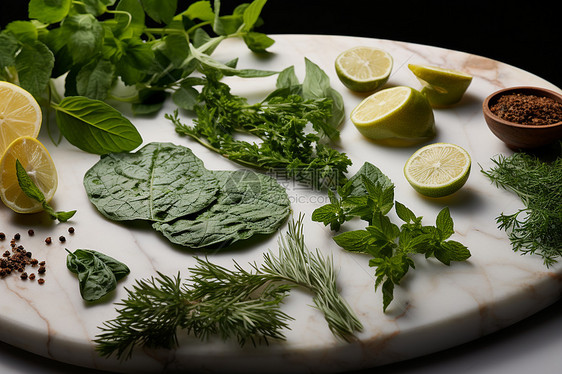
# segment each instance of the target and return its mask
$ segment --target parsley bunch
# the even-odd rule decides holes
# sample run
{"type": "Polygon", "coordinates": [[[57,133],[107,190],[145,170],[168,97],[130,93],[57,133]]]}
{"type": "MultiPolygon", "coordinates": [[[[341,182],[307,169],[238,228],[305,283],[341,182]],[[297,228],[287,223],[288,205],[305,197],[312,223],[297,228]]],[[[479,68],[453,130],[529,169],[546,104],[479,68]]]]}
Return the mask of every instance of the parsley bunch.
{"type": "Polygon", "coordinates": [[[370,163],[365,163],[358,173],[343,186],[337,189],[337,195],[330,191],[330,203],[315,210],[312,219],[330,226],[332,230],[339,231],[343,223],[357,216],[369,224],[365,229],[344,232],[334,237],[335,242],[347,251],[367,254],[374,257],[368,262],[371,267],[375,267],[375,288],[382,286],[383,300],[383,308],[385,312],[394,297],[394,289],[410,269],[415,267],[412,255],[421,253],[427,258],[433,257],[448,266],[452,261],[464,261],[470,257],[470,252],[463,244],[449,239],[454,232],[454,226],[448,207],[443,208],[437,216],[435,226],[422,226],[422,217],[416,215],[402,203],[394,200],[394,185],[380,170],[370,163]],[[392,208],[403,222],[401,226],[394,224],[387,215],[392,208]]]}

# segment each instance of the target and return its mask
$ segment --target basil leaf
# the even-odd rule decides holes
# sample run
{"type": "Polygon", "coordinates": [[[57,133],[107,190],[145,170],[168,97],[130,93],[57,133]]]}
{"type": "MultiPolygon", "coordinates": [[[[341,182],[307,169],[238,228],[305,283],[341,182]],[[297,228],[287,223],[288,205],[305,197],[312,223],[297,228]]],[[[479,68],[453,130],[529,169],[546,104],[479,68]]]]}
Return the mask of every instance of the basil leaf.
{"type": "Polygon", "coordinates": [[[78,275],[80,292],[83,299],[87,301],[96,301],[103,297],[116,288],[117,281],[129,274],[130,270],[126,265],[118,261],[113,258],[93,250],[78,249],[73,253],[67,250],[68,253],[66,261],[67,267],[70,271],[78,275]]]}
{"type": "Polygon", "coordinates": [[[244,31],[250,31],[254,26],[258,20],[261,12],[267,0],[255,0],[247,6],[243,13],[244,31]]]}
{"type": "Polygon", "coordinates": [[[72,1],[70,0],[53,0],[49,1],[41,0],[30,0],[28,8],[29,17],[32,19],[36,19],[44,23],[49,24],[56,23],[62,21],[69,13],[72,1]]]}
{"type": "Polygon", "coordinates": [[[135,220],[166,221],[197,212],[203,209],[216,199],[218,184],[213,173],[204,168],[202,161],[195,156],[189,148],[177,146],[170,143],[150,143],[134,153],[114,153],[103,156],[84,176],[84,185],[89,199],[103,215],[113,220],[135,220]]]}
{"type": "Polygon", "coordinates": [[[78,96],[64,98],[58,105],[53,105],[56,110],[57,123],[61,132],[70,143],[87,152],[97,154],[103,154],[114,152],[130,151],[142,144],[142,138],[132,123],[111,106],[101,101],[78,96]]]}
{"type": "Polygon", "coordinates": [[[281,186],[271,177],[249,170],[242,171],[216,171],[215,175],[219,181],[220,193],[216,203],[193,219],[180,219],[167,223],[154,223],[153,227],[174,243],[193,248],[218,247],[229,245],[237,241],[247,239],[257,234],[271,234],[279,228],[290,212],[290,203],[285,189],[281,186]]]}

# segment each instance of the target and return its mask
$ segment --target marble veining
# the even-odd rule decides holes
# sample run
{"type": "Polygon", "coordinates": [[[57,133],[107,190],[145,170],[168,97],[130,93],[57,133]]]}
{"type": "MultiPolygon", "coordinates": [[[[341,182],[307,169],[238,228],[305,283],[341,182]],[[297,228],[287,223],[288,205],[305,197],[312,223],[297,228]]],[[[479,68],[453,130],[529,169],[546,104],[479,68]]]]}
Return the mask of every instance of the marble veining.
{"type": "MultiPolygon", "coordinates": [[[[235,342],[210,341],[204,344],[180,333],[180,347],[174,350],[137,349],[130,361],[99,358],[92,342],[102,322],[116,316],[114,303],[127,296],[124,287],[130,287],[136,279],[152,277],[157,272],[187,275],[187,267],[194,265],[193,252],[173,246],[155,232],[144,227],[111,222],[102,217],[88,201],[82,186],[83,174],[97,161],[98,156],[86,154],[64,142],[57,147],[48,141],[45,125],[40,136],[52,155],[59,172],[59,187],[53,203],[57,209],[78,209],[72,222],[57,225],[41,216],[20,217],[0,206],[1,228],[8,236],[18,232],[22,235],[20,242],[37,257],[47,261],[46,283],[42,285],[12,276],[0,280],[0,340],[48,358],[85,367],[122,372],[150,372],[191,369],[208,372],[342,372],[404,360],[455,346],[510,325],[548,306],[560,297],[562,279],[559,264],[547,269],[538,257],[521,255],[512,251],[505,234],[497,229],[494,218],[502,211],[512,211],[522,206],[516,197],[493,187],[478,169],[491,166],[490,157],[511,152],[487,129],[480,108],[482,99],[499,88],[518,85],[534,85],[560,90],[539,77],[514,67],[480,56],[428,46],[387,40],[337,36],[305,35],[275,35],[269,58],[256,58],[237,40],[226,40],[213,55],[225,61],[239,56],[238,67],[280,70],[295,64],[296,74],[303,78],[305,57],[316,63],[329,74],[332,86],[344,96],[347,114],[366,96],[350,92],[338,81],[333,65],[336,56],[345,49],[359,45],[370,45],[385,49],[394,57],[394,69],[386,86],[406,85],[419,89],[421,85],[407,67],[408,63],[432,64],[465,71],[473,75],[474,79],[462,101],[453,108],[434,110],[438,135],[431,142],[444,141],[459,144],[467,149],[473,160],[471,176],[463,189],[449,198],[437,201],[423,198],[413,191],[402,175],[402,166],[416,148],[392,148],[373,144],[362,137],[348,119],[341,128],[341,146],[354,163],[349,172],[354,173],[366,160],[376,165],[396,184],[395,197],[431,224],[443,205],[449,205],[455,225],[454,239],[463,242],[473,252],[469,261],[448,266],[432,261],[416,261],[416,270],[409,273],[395,292],[395,299],[386,313],[382,312],[382,295],[374,289],[374,272],[365,256],[345,252],[335,245],[327,228],[310,220],[313,210],[327,201],[326,197],[287,186],[295,215],[305,213],[305,238],[310,249],[318,248],[332,256],[339,270],[338,279],[342,294],[357,314],[365,328],[353,343],[341,343],[331,335],[322,316],[311,306],[310,294],[293,291],[282,308],[295,318],[285,342],[274,342],[269,346],[239,348],[235,342]],[[130,265],[131,273],[120,285],[110,301],[89,306],[80,298],[76,277],[65,268],[66,249],[86,248],[99,250],[130,265]],[[54,238],[51,245],[43,243],[46,236],[54,238]],[[66,232],[70,225],[77,229],[73,235],[66,232]],[[64,243],[56,239],[61,235],[67,239],[64,243]],[[25,234],[32,227],[36,235],[25,234]]],[[[238,169],[235,165],[177,134],[163,115],[175,109],[170,102],[156,118],[130,117],[146,141],[168,141],[190,147],[209,169],[238,169]]],[[[242,264],[261,261],[264,250],[277,250],[277,234],[248,248],[210,254],[210,260],[224,266],[232,266],[233,259],[242,264]]],[[[274,88],[275,77],[248,79],[232,77],[226,79],[236,93],[258,100],[274,88]]],[[[10,243],[0,241],[0,250],[6,250],[10,243]]]]}

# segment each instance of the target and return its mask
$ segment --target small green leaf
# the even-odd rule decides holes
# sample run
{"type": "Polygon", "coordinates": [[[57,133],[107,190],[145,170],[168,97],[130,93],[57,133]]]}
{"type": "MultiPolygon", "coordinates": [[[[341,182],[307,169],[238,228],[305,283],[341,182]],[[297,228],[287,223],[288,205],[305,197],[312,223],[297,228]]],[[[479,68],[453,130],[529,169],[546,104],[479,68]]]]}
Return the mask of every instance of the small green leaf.
{"type": "Polygon", "coordinates": [[[243,39],[248,48],[252,51],[258,53],[267,52],[265,51],[276,42],[271,38],[265,34],[256,32],[249,32],[243,35],[243,39]]]}
{"type": "Polygon", "coordinates": [[[30,0],[28,8],[29,18],[38,20],[47,24],[53,24],[62,21],[69,13],[72,1],[70,0],[30,0]]]}
{"type": "Polygon", "coordinates": [[[346,250],[353,252],[366,253],[371,253],[368,249],[373,242],[373,238],[369,232],[365,230],[356,230],[342,233],[338,235],[333,238],[338,245],[346,250]]]}
{"type": "Polygon", "coordinates": [[[445,206],[439,213],[436,219],[436,228],[440,231],[441,235],[441,240],[444,240],[450,237],[454,232],[454,226],[453,221],[450,215],[449,208],[445,206]]]}
{"type": "Polygon", "coordinates": [[[108,93],[112,86],[114,78],[114,66],[110,61],[102,59],[94,60],[81,68],[76,77],[76,86],[78,95],[87,97],[91,99],[103,100],[107,97],[108,93]]]}
{"type": "Polygon", "coordinates": [[[138,147],[142,142],[142,138],[132,123],[114,108],[99,100],[94,100],[79,96],[64,98],[59,104],[55,106],[57,123],[61,132],[70,143],[84,151],[96,154],[103,154],[114,152],[130,151],[138,147]]]}
{"type": "Polygon", "coordinates": [[[267,0],[255,0],[245,8],[243,15],[244,30],[247,31],[253,30],[252,29],[259,18],[261,12],[267,0]]]}
{"type": "Polygon", "coordinates": [[[61,27],[64,32],[67,39],[68,50],[72,57],[75,63],[83,63],[88,61],[95,55],[100,52],[103,44],[104,36],[104,29],[100,22],[91,14],[79,14],[66,17],[61,27]]]}
{"type": "Polygon", "coordinates": [[[401,203],[397,201],[395,201],[395,209],[398,216],[401,220],[407,223],[410,223],[415,221],[416,220],[416,216],[415,215],[411,210],[401,203]]]}
{"type": "Polygon", "coordinates": [[[2,33],[0,36],[0,69],[10,66],[15,65],[15,59],[16,53],[19,49],[19,45],[17,39],[12,35],[8,33],[2,33]]]}
{"type": "Polygon", "coordinates": [[[44,195],[29,176],[24,168],[21,164],[19,160],[16,160],[16,174],[19,185],[23,192],[29,197],[39,202],[40,203],[44,203],[45,199],[44,195]]]}

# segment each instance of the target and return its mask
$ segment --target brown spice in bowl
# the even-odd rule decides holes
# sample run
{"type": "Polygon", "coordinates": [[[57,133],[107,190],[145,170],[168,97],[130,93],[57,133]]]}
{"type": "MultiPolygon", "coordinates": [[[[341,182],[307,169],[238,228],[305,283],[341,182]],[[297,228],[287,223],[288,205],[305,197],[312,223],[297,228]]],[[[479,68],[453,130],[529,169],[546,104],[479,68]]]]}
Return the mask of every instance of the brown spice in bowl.
{"type": "Polygon", "coordinates": [[[554,124],[562,121],[562,103],[548,97],[544,97],[528,94],[515,93],[501,96],[495,104],[490,107],[490,111],[501,119],[512,122],[524,125],[534,125],[538,126],[554,124]]]}

